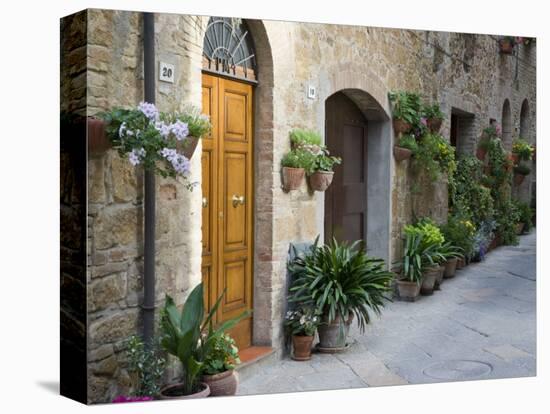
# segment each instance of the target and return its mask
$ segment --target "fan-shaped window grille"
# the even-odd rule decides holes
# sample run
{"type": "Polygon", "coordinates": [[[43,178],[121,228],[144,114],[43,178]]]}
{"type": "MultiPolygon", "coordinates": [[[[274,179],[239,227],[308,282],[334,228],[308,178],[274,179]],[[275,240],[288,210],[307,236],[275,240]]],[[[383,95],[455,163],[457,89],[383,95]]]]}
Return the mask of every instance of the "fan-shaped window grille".
{"type": "Polygon", "coordinates": [[[216,17],[211,17],[206,30],[203,47],[203,69],[209,71],[222,73],[233,77],[255,81],[256,79],[256,61],[252,38],[244,22],[239,19],[216,17]]]}

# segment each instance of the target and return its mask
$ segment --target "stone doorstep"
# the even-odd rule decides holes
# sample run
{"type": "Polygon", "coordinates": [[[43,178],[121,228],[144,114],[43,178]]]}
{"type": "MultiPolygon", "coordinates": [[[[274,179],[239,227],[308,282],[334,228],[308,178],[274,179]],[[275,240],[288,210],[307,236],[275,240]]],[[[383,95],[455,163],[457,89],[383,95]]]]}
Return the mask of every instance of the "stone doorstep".
{"type": "Polygon", "coordinates": [[[277,354],[276,349],[268,346],[251,346],[251,347],[240,350],[239,353],[241,364],[237,365],[236,370],[238,373],[240,382],[258,373],[264,366],[272,364],[277,360],[277,354]]]}

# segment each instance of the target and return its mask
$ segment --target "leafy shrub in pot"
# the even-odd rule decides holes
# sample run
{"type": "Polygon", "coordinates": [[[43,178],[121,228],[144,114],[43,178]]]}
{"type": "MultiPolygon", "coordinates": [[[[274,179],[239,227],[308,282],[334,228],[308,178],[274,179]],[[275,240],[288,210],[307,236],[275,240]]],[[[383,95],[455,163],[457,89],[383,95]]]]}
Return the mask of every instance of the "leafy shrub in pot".
{"type": "Polygon", "coordinates": [[[421,111],[421,103],[420,94],[402,91],[397,91],[395,92],[390,92],[389,97],[390,101],[392,104],[392,111],[394,131],[398,134],[408,132],[412,129],[418,128],[420,125],[421,111]]]}
{"type": "Polygon", "coordinates": [[[435,103],[433,104],[424,106],[422,112],[423,116],[426,120],[427,126],[431,133],[438,133],[441,127],[443,121],[445,117],[444,113],[440,109],[439,104],[435,103]]]}
{"type": "Polygon", "coordinates": [[[319,310],[316,307],[299,305],[296,309],[288,311],[285,316],[285,329],[288,335],[292,338],[293,350],[292,358],[299,361],[303,361],[311,359],[311,350],[315,334],[321,321],[319,310]]]}
{"type": "Polygon", "coordinates": [[[309,177],[309,181],[311,188],[315,191],[325,191],[331,183],[334,175],[333,169],[335,165],[339,165],[342,161],[340,157],[330,156],[329,151],[325,148],[323,148],[320,153],[316,155],[308,171],[306,171],[309,177]]]}
{"type": "Polygon", "coordinates": [[[283,177],[283,188],[287,191],[296,190],[299,188],[301,183],[304,178],[306,170],[311,170],[315,161],[315,155],[307,150],[299,149],[293,149],[283,156],[281,161],[283,177]]]}
{"type": "Polygon", "coordinates": [[[394,146],[394,150],[393,151],[395,159],[399,162],[409,158],[418,151],[418,144],[416,139],[413,135],[409,134],[405,134],[400,137],[398,144],[394,146]]]}
{"type": "Polygon", "coordinates": [[[201,380],[209,386],[211,396],[220,396],[235,395],[238,387],[238,380],[234,370],[236,365],[240,364],[240,360],[237,347],[234,340],[227,333],[214,337],[212,346],[207,354],[205,354],[204,359],[201,380]]]}
{"type": "Polygon", "coordinates": [[[318,237],[308,251],[295,257],[287,266],[292,277],[290,290],[293,295],[291,301],[313,306],[318,309],[322,316],[322,322],[318,329],[321,348],[343,348],[346,344],[346,337],[351,319],[355,314],[361,333],[370,321],[373,313],[380,316],[385,301],[390,299],[386,295],[391,290],[390,284],[394,274],[384,270],[384,260],[367,256],[360,240],[350,244],[340,243],[333,239],[331,243],[318,247],[318,237]]]}
{"type": "Polygon", "coordinates": [[[221,325],[214,329],[212,319],[218,308],[225,293],[222,293],[206,317],[204,312],[203,286],[201,282],[191,292],[186,300],[180,313],[171,297],[167,295],[161,318],[161,328],[163,335],[161,342],[163,348],[170,354],[178,358],[181,364],[183,375],[183,382],[164,387],[161,391],[160,399],[179,398],[192,398],[209,396],[210,392],[209,386],[199,380],[203,369],[205,359],[213,350],[217,340],[223,335],[226,330],[230,329],[249,313],[245,312],[236,318],[225,321],[221,325]]]}

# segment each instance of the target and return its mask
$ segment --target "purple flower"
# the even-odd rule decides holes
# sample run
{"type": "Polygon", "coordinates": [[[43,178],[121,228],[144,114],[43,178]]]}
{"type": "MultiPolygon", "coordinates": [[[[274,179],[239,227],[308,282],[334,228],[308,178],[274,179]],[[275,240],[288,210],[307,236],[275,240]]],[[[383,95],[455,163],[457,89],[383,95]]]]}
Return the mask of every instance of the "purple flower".
{"type": "Polygon", "coordinates": [[[425,126],[427,126],[427,119],[424,117],[423,117],[420,119],[421,123],[425,126]]]}
{"type": "Polygon", "coordinates": [[[146,155],[146,151],[143,148],[138,149],[134,149],[130,152],[128,156],[130,163],[134,166],[138,165],[141,161],[142,158],[146,155]]]}
{"type": "Polygon", "coordinates": [[[189,133],[188,124],[179,120],[178,119],[175,123],[171,124],[170,128],[172,133],[173,133],[178,141],[180,141],[187,137],[189,133]]]}
{"type": "Polygon", "coordinates": [[[180,154],[174,149],[165,148],[160,151],[160,155],[167,159],[171,164],[176,173],[183,175],[187,175],[190,171],[190,163],[188,159],[184,156],[180,154]]]}
{"type": "Polygon", "coordinates": [[[140,102],[139,106],[138,104],[138,109],[151,121],[155,121],[158,119],[158,115],[159,115],[158,111],[154,104],[145,102],[140,102]]]}
{"type": "Polygon", "coordinates": [[[121,395],[116,397],[116,398],[111,401],[114,403],[119,403],[136,402],[151,401],[154,399],[150,396],[125,396],[121,395]]]}
{"type": "Polygon", "coordinates": [[[166,124],[165,123],[161,121],[162,122],[156,122],[155,125],[155,129],[157,129],[163,138],[167,138],[171,131],[171,126],[166,124]]]}

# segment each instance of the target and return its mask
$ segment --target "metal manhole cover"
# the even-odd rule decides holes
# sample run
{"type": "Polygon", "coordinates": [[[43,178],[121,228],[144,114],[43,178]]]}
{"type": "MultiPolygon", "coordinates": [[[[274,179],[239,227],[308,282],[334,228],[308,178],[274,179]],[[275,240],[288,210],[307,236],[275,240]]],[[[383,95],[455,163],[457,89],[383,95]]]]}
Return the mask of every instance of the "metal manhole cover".
{"type": "Polygon", "coordinates": [[[439,362],[429,366],[423,370],[424,374],[432,378],[443,380],[465,380],[478,378],[484,376],[492,371],[492,366],[487,363],[479,361],[463,360],[451,360],[449,361],[439,362]]]}

